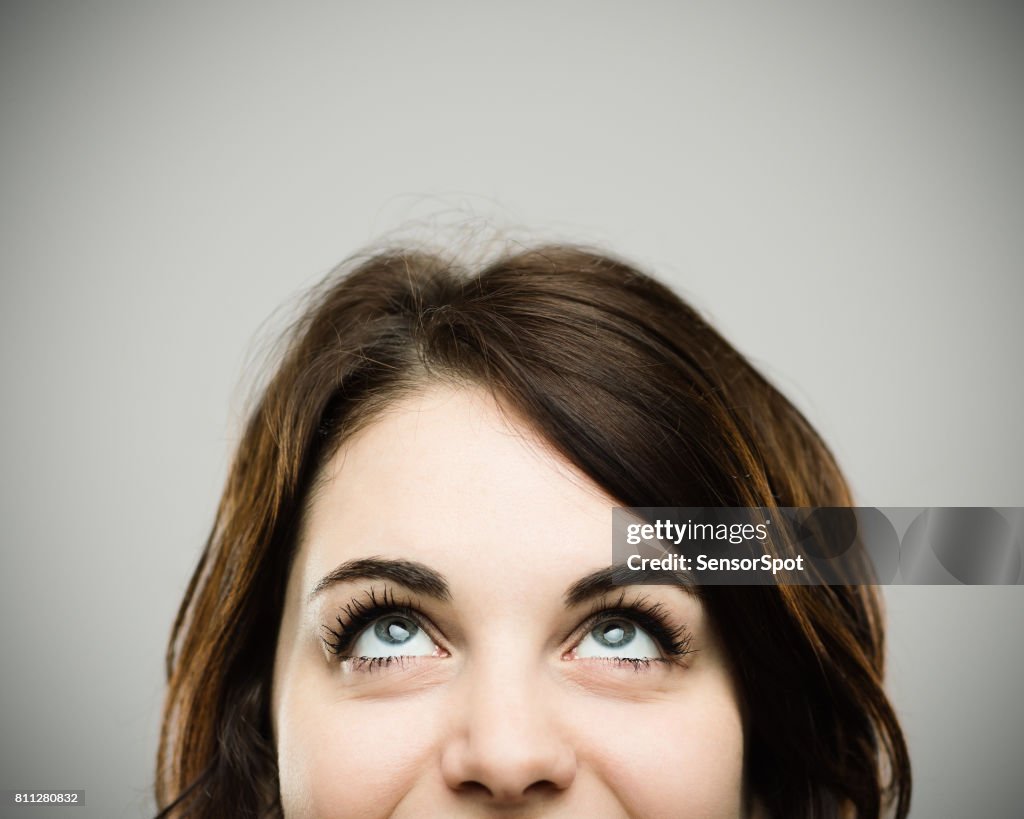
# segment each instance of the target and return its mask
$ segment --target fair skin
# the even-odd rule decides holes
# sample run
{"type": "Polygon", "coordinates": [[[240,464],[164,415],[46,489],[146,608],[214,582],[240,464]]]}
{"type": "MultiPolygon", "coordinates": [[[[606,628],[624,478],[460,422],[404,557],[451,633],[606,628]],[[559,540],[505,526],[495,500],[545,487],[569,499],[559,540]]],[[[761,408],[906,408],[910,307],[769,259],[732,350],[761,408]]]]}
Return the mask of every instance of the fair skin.
{"type": "Polygon", "coordinates": [[[607,587],[595,573],[609,566],[611,510],[617,503],[522,424],[507,419],[484,390],[436,384],[398,402],[347,441],[326,467],[325,482],[313,500],[289,580],[275,659],[272,705],[282,804],[287,817],[605,817],[743,817],[743,725],[739,700],[722,648],[697,598],[675,585],[607,587]]]}

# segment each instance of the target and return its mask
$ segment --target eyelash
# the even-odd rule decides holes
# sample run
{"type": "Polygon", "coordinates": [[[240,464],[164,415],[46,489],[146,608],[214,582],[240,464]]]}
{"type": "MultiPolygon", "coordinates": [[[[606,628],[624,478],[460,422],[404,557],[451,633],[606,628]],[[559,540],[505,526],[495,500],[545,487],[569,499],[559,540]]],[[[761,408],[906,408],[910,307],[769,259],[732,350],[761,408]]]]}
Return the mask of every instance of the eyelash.
{"type": "MultiPolygon", "coordinates": [[[[599,624],[608,620],[627,619],[647,631],[667,656],[658,658],[590,658],[599,662],[616,666],[629,667],[638,673],[648,669],[652,663],[678,663],[694,651],[691,647],[692,635],[685,625],[672,626],[664,606],[658,602],[650,603],[646,597],[639,597],[627,602],[623,591],[612,605],[600,601],[594,605],[582,624],[567,634],[565,639],[576,633],[582,638],[599,624]]],[[[402,668],[408,658],[401,656],[375,657],[355,657],[347,654],[354,642],[370,624],[385,615],[398,615],[408,618],[430,635],[430,629],[425,626],[423,617],[407,602],[397,600],[389,588],[385,587],[379,597],[376,588],[365,592],[366,600],[356,598],[345,604],[335,619],[336,627],[324,624],[322,639],[325,649],[339,661],[350,661],[352,670],[370,672],[395,666],[402,668]]]]}
{"type": "Polygon", "coordinates": [[[364,670],[368,671],[391,665],[391,661],[406,659],[400,656],[369,658],[347,656],[346,653],[365,628],[382,616],[390,614],[406,617],[430,634],[430,630],[424,627],[423,619],[407,602],[399,602],[386,586],[378,597],[376,589],[370,589],[366,594],[366,600],[356,598],[342,606],[342,612],[335,617],[337,628],[324,624],[324,634],[321,638],[327,651],[341,660],[352,660],[354,668],[358,665],[362,664],[368,666],[364,670]]]}
{"type": "Polygon", "coordinates": [[[624,590],[615,602],[610,605],[605,601],[597,601],[582,625],[569,634],[580,634],[580,639],[602,622],[619,619],[626,619],[639,626],[651,636],[666,656],[658,658],[592,658],[619,666],[631,666],[636,671],[647,669],[651,663],[679,663],[695,650],[691,648],[693,635],[685,625],[673,626],[664,605],[659,602],[650,602],[646,596],[640,596],[628,601],[624,590]]]}

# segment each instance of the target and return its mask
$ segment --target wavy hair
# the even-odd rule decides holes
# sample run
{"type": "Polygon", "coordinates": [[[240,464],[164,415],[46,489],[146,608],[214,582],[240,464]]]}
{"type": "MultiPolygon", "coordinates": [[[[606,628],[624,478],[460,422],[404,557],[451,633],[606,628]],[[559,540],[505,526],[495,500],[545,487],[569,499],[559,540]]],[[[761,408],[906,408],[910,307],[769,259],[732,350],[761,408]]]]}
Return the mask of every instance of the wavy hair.
{"type": "MultiPolygon", "coordinates": [[[[605,253],[571,245],[547,245],[505,254],[472,271],[441,253],[398,247],[354,258],[312,290],[301,317],[287,332],[283,354],[257,399],[235,453],[211,532],[180,607],[166,657],[168,686],[157,765],[156,794],[161,817],[261,817],[281,814],[269,704],[276,635],[297,534],[319,471],[341,442],[400,397],[438,378],[483,385],[529,422],[554,448],[624,506],[851,506],[852,496],[830,451],[799,411],[689,305],[646,273],[605,253]]],[[[701,597],[724,639],[747,715],[745,736],[748,788],[772,817],[906,817],[910,800],[910,762],[901,729],[883,687],[884,623],[876,586],[705,587],[701,597]]]]}

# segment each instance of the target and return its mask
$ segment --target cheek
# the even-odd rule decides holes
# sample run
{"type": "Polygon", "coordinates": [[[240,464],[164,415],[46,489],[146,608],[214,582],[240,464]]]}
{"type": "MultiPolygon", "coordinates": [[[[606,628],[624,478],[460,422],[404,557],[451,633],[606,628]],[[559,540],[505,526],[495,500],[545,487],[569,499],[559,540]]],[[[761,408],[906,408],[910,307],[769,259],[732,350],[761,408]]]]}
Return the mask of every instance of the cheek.
{"type": "Polygon", "coordinates": [[[602,704],[600,718],[593,714],[587,724],[590,731],[580,739],[598,775],[618,796],[631,815],[679,819],[712,817],[723,819],[742,816],[744,736],[739,710],[729,695],[696,695],[675,701],[602,704]]]}
{"type": "Polygon", "coordinates": [[[413,700],[345,701],[330,702],[318,693],[283,702],[279,718],[277,744],[282,804],[288,819],[306,817],[360,819],[377,819],[390,816],[395,807],[423,776],[434,741],[435,723],[430,710],[413,700]]]}

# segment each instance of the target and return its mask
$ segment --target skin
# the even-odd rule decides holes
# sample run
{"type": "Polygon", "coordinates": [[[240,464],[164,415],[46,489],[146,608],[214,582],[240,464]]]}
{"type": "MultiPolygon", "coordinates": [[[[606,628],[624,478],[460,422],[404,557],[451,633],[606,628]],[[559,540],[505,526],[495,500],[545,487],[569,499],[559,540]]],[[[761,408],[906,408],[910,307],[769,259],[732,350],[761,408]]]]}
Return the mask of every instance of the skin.
{"type": "Polygon", "coordinates": [[[671,817],[743,817],[743,724],[739,700],[722,648],[698,600],[679,586],[620,587],[574,606],[566,606],[565,592],[582,576],[609,566],[612,498],[554,452],[523,424],[508,419],[485,392],[474,388],[431,386],[401,401],[346,442],[325,469],[326,481],[313,499],[289,580],[275,660],[272,704],[282,803],[287,817],[671,817]],[[359,652],[411,652],[387,665],[340,658],[324,645],[354,599],[365,604],[372,598],[406,604],[420,616],[383,622],[384,642],[370,623],[354,643],[359,652]],[[354,576],[312,593],[331,572],[365,558],[412,561],[443,575],[449,594],[442,600],[390,578],[354,576]],[[596,626],[587,617],[600,609],[639,600],[659,606],[668,625],[689,634],[689,653],[663,660],[664,650],[637,623],[631,639],[623,618],[596,626]],[[589,656],[600,649],[620,659],[589,656]]]}

